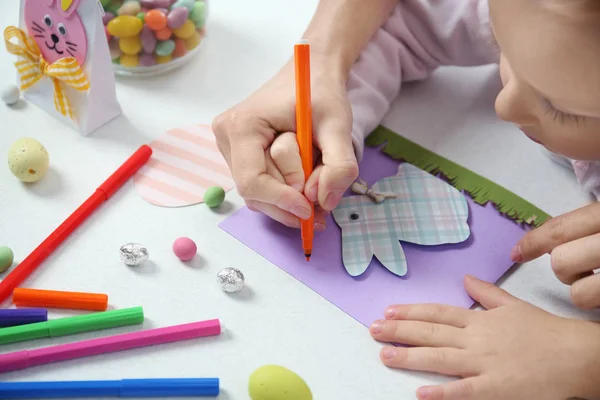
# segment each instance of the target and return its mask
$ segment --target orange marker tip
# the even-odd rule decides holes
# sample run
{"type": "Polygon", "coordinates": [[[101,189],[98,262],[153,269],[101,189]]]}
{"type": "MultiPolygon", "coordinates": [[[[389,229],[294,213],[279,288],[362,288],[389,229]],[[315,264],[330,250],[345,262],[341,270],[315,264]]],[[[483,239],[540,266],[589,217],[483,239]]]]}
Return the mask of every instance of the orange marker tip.
{"type": "Polygon", "coordinates": [[[298,40],[297,44],[309,44],[309,41],[307,39],[301,38],[303,39],[298,40]]]}

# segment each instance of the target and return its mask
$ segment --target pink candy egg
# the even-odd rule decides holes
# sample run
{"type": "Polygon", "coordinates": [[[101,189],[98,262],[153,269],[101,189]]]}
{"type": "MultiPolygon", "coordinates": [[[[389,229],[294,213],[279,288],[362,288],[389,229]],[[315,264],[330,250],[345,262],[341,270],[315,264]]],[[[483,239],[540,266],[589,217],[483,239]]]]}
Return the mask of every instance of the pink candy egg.
{"type": "Polygon", "coordinates": [[[176,239],[174,243],[172,248],[174,253],[180,260],[185,261],[191,260],[195,256],[197,252],[197,247],[194,241],[189,238],[185,237],[181,237],[176,239]]]}

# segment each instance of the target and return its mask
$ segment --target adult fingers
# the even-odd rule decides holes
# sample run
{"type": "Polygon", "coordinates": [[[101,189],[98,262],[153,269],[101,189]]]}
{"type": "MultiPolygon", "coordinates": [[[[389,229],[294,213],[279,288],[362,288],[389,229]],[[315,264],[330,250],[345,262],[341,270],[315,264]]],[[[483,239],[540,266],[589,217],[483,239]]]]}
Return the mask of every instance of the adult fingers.
{"type": "Polygon", "coordinates": [[[295,215],[299,218],[306,219],[310,218],[311,212],[310,204],[301,193],[271,176],[267,172],[266,158],[264,153],[265,147],[259,140],[254,139],[232,143],[231,157],[232,161],[232,172],[239,194],[246,200],[251,200],[271,204],[277,207],[295,215]]]}
{"type": "Polygon", "coordinates": [[[472,377],[454,381],[445,384],[433,386],[428,386],[422,387],[417,390],[417,398],[420,400],[487,400],[486,394],[487,390],[483,379],[479,377],[472,377]]]}
{"type": "Polygon", "coordinates": [[[460,328],[464,328],[468,324],[472,311],[458,307],[435,304],[416,304],[414,305],[395,305],[388,307],[384,313],[386,319],[395,320],[410,320],[435,323],[448,325],[460,328]]]}
{"type": "Polygon", "coordinates": [[[511,257],[514,262],[526,262],[532,260],[550,252],[556,247],[560,245],[583,237],[592,235],[600,232],[600,202],[598,202],[552,219],[544,224],[540,227],[531,231],[520,240],[511,253],[511,257]]]}
{"type": "Polygon", "coordinates": [[[315,229],[319,231],[324,231],[326,228],[326,219],[329,214],[330,213],[320,208],[320,206],[315,206],[315,216],[314,221],[315,225],[315,229]]]}
{"type": "Polygon", "coordinates": [[[304,189],[305,178],[300,155],[299,148],[295,133],[287,132],[278,136],[272,144],[270,148],[270,155],[278,169],[281,173],[286,183],[297,191],[302,192],[304,189]]]}
{"type": "Polygon", "coordinates": [[[318,131],[318,141],[322,156],[323,167],[319,174],[318,181],[318,202],[325,210],[330,211],[336,207],[345,192],[358,177],[358,165],[350,132],[350,128],[343,121],[339,121],[337,117],[333,118],[327,118],[320,123],[318,131]]]}
{"type": "Polygon", "coordinates": [[[600,267],[600,234],[596,234],[591,236],[587,236],[559,246],[554,249],[551,253],[551,266],[557,278],[562,282],[569,285],[580,279],[593,273],[594,270],[600,267]]]}
{"type": "Polygon", "coordinates": [[[472,276],[466,276],[464,280],[465,289],[472,298],[488,310],[496,308],[505,305],[514,304],[521,301],[507,292],[492,284],[478,279],[472,276]]]}
{"type": "Polygon", "coordinates": [[[417,321],[396,321],[388,320],[386,321],[377,321],[372,324],[370,328],[370,332],[374,339],[382,342],[397,343],[414,346],[441,347],[451,347],[462,348],[464,333],[462,329],[441,324],[417,321]]]}
{"type": "Polygon", "coordinates": [[[318,204],[318,191],[319,179],[322,169],[323,171],[323,164],[318,164],[314,169],[312,174],[311,174],[306,182],[305,189],[305,195],[309,201],[313,202],[318,204]]]}
{"type": "Polygon", "coordinates": [[[382,349],[380,355],[382,362],[388,367],[428,372],[433,372],[451,376],[470,376],[475,374],[475,367],[471,359],[464,350],[453,348],[442,348],[418,347],[406,348],[387,346],[382,349]]]}
{"type": "Polygon", "coordinates": [[[591,309],[600,308],[600,275],[594,273],[593,275],[586,277],[575,282],[571,287],[570,293],[573,303],[578,307],[584,309],[591,309]]]}
{"type": "Polygon", "coordinates": [[[266,203],[249,200],[246,203],[249,209],[253,211],[257,211],[263,213],[269,217],[285,225],[292,228],[300,228],[300,220],[294,215],[281,209],[274,205],[266,203]]]}

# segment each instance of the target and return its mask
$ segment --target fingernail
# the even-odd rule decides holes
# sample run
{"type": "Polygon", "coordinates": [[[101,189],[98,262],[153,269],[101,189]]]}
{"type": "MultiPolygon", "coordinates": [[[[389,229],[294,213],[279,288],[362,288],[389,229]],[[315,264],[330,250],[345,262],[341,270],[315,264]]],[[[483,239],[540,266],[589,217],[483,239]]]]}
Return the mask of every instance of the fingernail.
{"type": "Polygon", "coordinates": [[[298,206],[296,206],[292,208],[291,212],[299,218],[306,220],[310,218],[311,214],[310,210],[306,208],[298,206]]]}
{"type": "Polygon", "coordinates": [[[327,195],[323,208],[327,210],[331,210],[335,208],[339,202],[342,196],[342,193],[331,193],[327,195]]]}
{"type": "Polygon", "coordinates": [[[299,192],[303,191],[302,190],[303,186],[302,184],[293,184],[291,187],[295,190],[299,192]]]}
{"type": "Polygon", "coordinates": [[[520,262],[523,260],[523,256],[521,248],[519,245],[517,245],[511,250],[510,257],[513,262],[520,262]]]}
{"type": "Polygon", "coordinates": [[[316,202],[317,198],[317,194],[318,188],[316,184],[315,184],[305,193],[307,198],[311,201],[316,202]]]}
{"type": "Polygon", "coordinates": [[[386,318],[390,319],[394,317],[395,315],[395,310],[393,308],[389,308],[385,310],[384,314],[386,318]]]}
{"type": "Polygon", "coordinates": [[[392,348],[387,347],[382,351],[382,355],[384,359],[391,359],[395,357],[396,355],[396,350],[392,348]]]}
{"type": "Polygon", "coordinates": [[[382,332],[383,328],[383,326],[381,322],[377,321],[373,323],[370,328],[372,334],[379,334],[382,332]]]}
{"type": "Polygon", "coordinates": [[[431,396],[431,392],[432,392],[430,387],[422,387],[417,390],[417,394],[420,400],[421,399],[427,399],[431,396]]]}
{"type": "Polygon", "coordinates": [[[326,227],[326,225],[325,223],[317,222],[315,224],[315,230],[320,231],[325,231],[326,227]]]}

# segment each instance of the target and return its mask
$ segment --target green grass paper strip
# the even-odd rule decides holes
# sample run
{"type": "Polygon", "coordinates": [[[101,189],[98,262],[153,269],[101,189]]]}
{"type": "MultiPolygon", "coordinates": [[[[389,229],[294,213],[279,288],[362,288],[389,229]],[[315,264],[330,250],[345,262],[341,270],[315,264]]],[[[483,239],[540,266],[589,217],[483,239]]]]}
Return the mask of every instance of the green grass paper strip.
{"type": "Polygon", "coordinates": [[[435,175],[439,174],[446,178],[450,184],[460,191],[465,191],[477,204],[484,205],[491,202],[499,212],[518,223],[523,223],[538,227],[551,218],[551,216],[522,198],[503,187],[474,172],[455,163],[403,137],[383,126],[379,126],[376,130],[371,133],[366,140],[366,145],[370,147],[377,147],[383,145],[383,152],[394,159],[405,161],[423,170],[435,175]]]}

